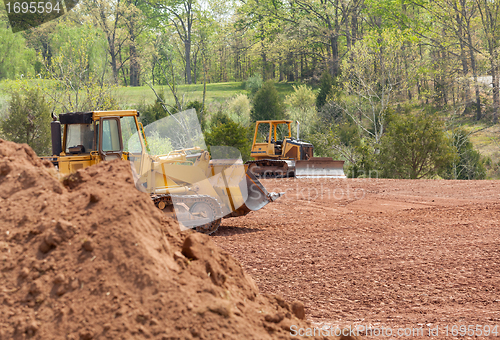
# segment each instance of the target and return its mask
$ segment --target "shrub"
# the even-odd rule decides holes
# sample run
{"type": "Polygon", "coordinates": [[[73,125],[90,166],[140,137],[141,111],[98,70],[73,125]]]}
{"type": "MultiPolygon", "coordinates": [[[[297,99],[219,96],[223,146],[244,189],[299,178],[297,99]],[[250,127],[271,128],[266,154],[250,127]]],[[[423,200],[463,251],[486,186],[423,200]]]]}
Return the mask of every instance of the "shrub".
{"type": "MultiPolygon", "coordinates": [[[[452,143],[452,147],[455,148],[456,152],[452,160],[448,165],[442,175],[443,178],[452,179],[462,179],[466,180],[483,179],[486,177],[486,170],[485,166],[488,162],[488,160],[482,159],[480,153],[474,149],[473,144],[472,144],[466,131],[460,128],[452,131],[451,141],[452,143]]],[[[491,159],[489,159],[489,163],[491,164],[491,159]]]]}
{"type": "Polygon", "coordinates": [[[146,106],[140,109],[140,120],[144,126],[146,126],[158,120],[167,116],[168,114],[163,107],[161,103],[165,97],[163,93],[160,93],[159,96],[162,100],[156,99],[154,103],[150,105],[146,105],[146,106]]]}
{"type": "Polygon", "coordinates": [[[449,163],[453,157],[453,151],[446,136],[443,123],[434,115],[421,113],[416,115],[402,115],[392,117],[388,126],[387,133],[381,138],[380,156],[379,160],[384,176],[392,178],[406,178],[410,179],[431,178],[441,172],[449,163]]]}
{"type": "Polygon", "coordinates": [[[285,109],[282,101],[278,94],[278,92],[275,87],[272,80],[268,80],[257,92],[253,100],[253,107],[251,111],[251,117],[252,121],[262,120],[279,119],[284,119],[285,115],[285,109]]]}
{"type": "Polygon", "coordinates": [[[51,145],[50,130],[51,114],[48,103],[38,89],[34,89],[24,88],[12,93],[11,99],[9,103],[7,118],[1,122],[1,129],[5,138],[16,143],[26,143],[39,155],[49,155],[51,145]]]}
{"type": "Polygon", "coordinates": [[[332,76],[330,75],[328,71],[325,71],[322,75],[320,79],[320,90],[316,98],[316,106],[318,110],[319,110],[324,106],[327,101],[328,97],[332,95],[333,93],[333,84],[334,84],[332,76]]]}
{"type": "Polygon", "coordinates": [[[250,123],[250,114],[251,108],[250,101],[247,95],[243,94],[238,94],[237,96],[231,99],[227,103],[227,108],[229,116],[232,120],[244,126],[248,126],[250,123]]]}
{"type": "Polygon", "coordinates": [[[206,122],[206,109],[207,108],[203,107],[203,103],[197,100],[193,101],[191,101],[187,104],[186,109],[194,108],[197,114],[198,119],[200,123],[202,130],[206,129],[205,128],[206,122]]]}
{"type": "Polygon", "coordinates": [[[221,112],[219,112],[212,116],[210,127],[210,132],[205,132],[205,140],[210,152],[210,147],[215,146],[228,146],[237,148],[240,152],[242,157],[245,161],[249,159],[250,149],[250,144],[247,138],[248,131],[246,127],[232,120],[225,114],[221,112]]]}
{"type": "Polygon", "coordinates": [[[244,83],[244,88],[248,91],[249,91],[251,95],[253,95],[261,88],[263,84],[263,80],[261,75],[257,74],[254,74],[254,75],[248,78],[244,83]]]}
{"type": "Polygon", "coordinates": [[[308,86],[304,85],[297,86],[293,85],[294,92],[291,94],[286,96],[285,103],[288,109],[299,109],[304,111],[308,110],[315,105],[316,97],[314,93],[308,86]]]}

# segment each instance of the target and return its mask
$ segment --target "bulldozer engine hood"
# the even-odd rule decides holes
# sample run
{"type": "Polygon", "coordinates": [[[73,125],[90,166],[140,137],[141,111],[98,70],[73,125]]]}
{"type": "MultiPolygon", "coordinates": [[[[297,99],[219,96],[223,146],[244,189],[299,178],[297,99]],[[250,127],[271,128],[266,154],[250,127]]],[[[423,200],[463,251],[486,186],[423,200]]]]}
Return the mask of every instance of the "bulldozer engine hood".
{"type": "Polygon", "coordinates": [[[310,143],[301,141],[293,140],[288,140],[287,143],[294,145],[301,146],[310,147],[314,146],[310,143]]]}
{"type": "Polygon", "coordinates": [[[93,113],[91,112],[73,112],[75,113],[70,113],[60,114],[59,116],[59,120],[61,124],[91,124],[92,122],[93,113]]]}

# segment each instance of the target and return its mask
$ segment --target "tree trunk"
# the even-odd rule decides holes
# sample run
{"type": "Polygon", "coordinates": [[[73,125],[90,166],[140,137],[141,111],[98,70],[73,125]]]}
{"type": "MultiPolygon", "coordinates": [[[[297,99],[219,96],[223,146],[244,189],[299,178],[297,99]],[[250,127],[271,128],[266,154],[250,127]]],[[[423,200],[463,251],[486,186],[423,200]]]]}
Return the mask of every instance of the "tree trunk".
{"type": "Polygon", "coordinates": [[[471,62],[471,66],[473,74],[474,85],[475,89],[476,105],[476,120],[480,120],[482,118],[481,105],[479,87],[477,69],[475,54],[472,43],[472,38],[470,28],[470,20],[467,24],[467,36],[469,48],[469,57],[471,62]]]}
{"type": "Polygon", "coordinates": [[[123,79],[125,87],[126,86],[128,85],[127,80],[126,74],[125,72],[125,68],[123,64],[121,52],[120,50],[119,56],[121,67],[120,67],[122,71],[123,79]]]}
{"type": "Polygon", "coordinates": [[[456,14],[456,21],[457,21],[460,49],[460,57],[462,65],[462,71],[464,82],[463,89],[464,87],[464,98],[466,110],[471,100],[470,95],[470,83],[468,77],[468,66],[465,48],[463,39],[464,39],[462,28],[463,23],[460,14],[456,14]]]}
{"type": "Polygon", "coordinates": [[[191,72],[191,62],[190,58],[191,48],[191,42],[189,37],[184,41],[185,49],[185,66],[186,80],[187,84],[191,84],[192,83],[191,72]]]}
{"type": "Polygon", "coordinates": [[[500,98],[499,97],[499,89],[498,68],[497,63],[496,61],[498,56],[496,50],[493,50],[492,53],[493,54],[491,58],[491,72],[493,87],[493,122],[496,124],[498,121],[498,111],[500,98]]]}
{"type": "Polygon", "coordinates": [[[197,53],[195,53],[193,57],[193,83],[196,84],[197,82],[197,53]]]}
{"type": "Polygon", "coordinates": [[[129,49],[130,49],[130,86],[139,86],[140,71],[140,67],[138,59],[137,50],[135,44],[135,38],[132,34],[130,38],[131,41],[129,49]]]}
{"type": "Polygon", "coordinates": [[[111,58],[111,64],[113,75],[113,79],[115,84],[118,83],[118,73],[117,62],[116,58],[117,54],[115,51],[114,41],[109,39],[108,38],[109,47],[109,51],[111,58]]]}
{"type": "Polygon", "coordinates": [[[263,81],[266,81],[267,79],[267,56],[266,56],[264,44],[261,42],[262,49],[261,53],[262,61],[262,75],[263,81]]]}

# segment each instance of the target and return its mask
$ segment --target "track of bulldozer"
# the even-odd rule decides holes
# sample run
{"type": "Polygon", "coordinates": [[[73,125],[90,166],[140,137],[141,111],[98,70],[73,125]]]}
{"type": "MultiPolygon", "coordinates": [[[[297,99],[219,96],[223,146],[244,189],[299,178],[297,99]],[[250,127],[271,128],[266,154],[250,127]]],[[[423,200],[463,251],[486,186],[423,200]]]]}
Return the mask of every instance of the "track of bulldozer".
{"type": "Polygon", "coordinates": [[[265,159],[263,160],[256,160],[245,162],[249,165],[249,169],[257,178],[275,178],[294,177],[294,173],[293,170],[288,169],[288,165],[286,161],[280,160],[265,159]],[[257,167],[262,168],[257,171],[252,170],[252,167],[257,167]],[[266,169],[262,172],[261,169],[266,169]]]}
{"type": "Polygon", "coordinates": [[[166,213],[172,213],[177,220],[179,219],[175,215],[174,203],[180,206],[183,202],[190,209],[198,203],[207,204],[211,210],[212,214],[217,217],[215,220],[209,223],[195,227],[196,231],[209,235],[215,232],[219,227],[221,223],[222,211],[219,202],[213,197],[205,195],[175,195],[166,194],[162,195],[153,195],[151,197],[156,207],[166,213]]]}

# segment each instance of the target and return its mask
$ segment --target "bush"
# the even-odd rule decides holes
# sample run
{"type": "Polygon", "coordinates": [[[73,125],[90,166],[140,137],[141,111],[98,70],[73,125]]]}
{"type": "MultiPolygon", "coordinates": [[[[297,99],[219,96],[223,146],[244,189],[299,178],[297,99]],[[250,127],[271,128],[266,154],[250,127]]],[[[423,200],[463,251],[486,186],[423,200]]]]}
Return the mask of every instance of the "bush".
{"type": "MultiPolygon", "coordinates": [[[[442,175],[443,178],[452,179],[460,179],[467,180],[484,179],[486,176],[486,169],[485,165],[488,165],[488,160],[482,159],[480,153],[474,149],[473,145],[469,139],[469,136],[465,130],[461,129],[457,129],[452,132],[451,140],[452,142],[452,146],[456,151],[456,152],[452,160],[447,167],[442,175]]],[[[491,164],[491,159],[489,159],[489,163],[491,164]]]]}
{"type": "Polygon", "coordinates": [[[314,93],[308,86],[304,85],[297,86],[293,85],[294,92],[291,94],[286,96],[285,100],[285,104],[288,109],[299,109],[304,111],[308,110],[315,105],[316,97],[314,93]]]}
{"type": "Polygon", "coordinates": [[[39,155],[51,155],[51,143],[50,130],[51,114],[49,106],[44,97],[38,89],[30,89],[24,88],[13,93],[9,105],[7,118],[1,122],[1,129],[5,138],[16,143],[26,143],[39,155]]]}
{"type": "Polygon", "coordinates": [[[252,121],[263,120],[270,120],[272,119],[277,120],[285,118],[285,109],[282,101],[278,94],[278,92],[275,87],[272,80],[268,80],[257,92],[253,100],[253,107],[251,111],[251,117],[252,121]]]}
{"type": "Polygon", "coordinates": [[[227,108],[229,117],[234,121],[244,126],[248,126],[250,123],[250,112],[251,110],[250,101],[247,95],[243,94],[238,94],[237,96],[231,99],[227,103],[227,108]]]}
{"type": "Polygon", "coordinates": [[[244,83],[244,88],[248,91],[249,91],[252,96],[261,88],[263,84],[263,80],[261,75],[257,74],[254,74],[254,75],[248,78],[244,83]]]}
{"type": "Polygon", "coordinates": [[[244,161],[249,160],[250,150],[250,144],[247,138],[248,131],[246,127],[232,120],[225,114],[221,112],[219,112],[212,116],[210,127],[210,132],[205,132],[204,134],[206,143],[209,148],[213,146],[228,146],[237,148],[239,150],[244,161]]]}
{"type": "Polygon", "coordinates": [[[327,125],[340,123],[344,120],[345,116],[344,112],[341,107],[334,102],[333,101],[329,101],[322,106],[318,111],[318,115],[321,122],[327,125]]]}
{"type": "MultiPolygon", "coordinates": [[[[294,90],[292,94],[286,96],[285,100],[285,104],[287,108],[287,115],[288,119],[300,122],[300,138],[307,140],[315,130],[315,126],[318,120],[315,105],[315,95],[311,89],[305,85],[300,86],[293,86],[294,90]]],[[[296,124],[292,124],[292,134],[296,135],[296,124]]]]}
{"type": "Polygon", "coordinates": [[[417,115],[403,115],[391,117],[386,134],[381,138],[380,156],[379,161],[385,177],[408,179],[431,178],[441,172],[449,163],[453,157],[453,151],[450,147],[449,141],[446,137],[443,124],[436,115],[426,114],[421,113],[417,115]]]}
{"type": "Polygon", "coordinates": [[[160,93],[159,96],[161,99],[161,101],[158,99],[155,100],[154,104],[148,105],[140,109],[140,120],[144,126],[146,126],[158,120],[167,116],[168,114],[163,107],[161,103],[165,97],[163,93],[160,93]]]}
{"type": "Polygon", "coordinates": [[[187,105],[185,109],[186,110],[191,109],[189,108],[194,108],[197,114],[197,116],[201,126],[201,129],[204,131],[206,123],[206,108],[203,107],[203,103],[197,100],[193,101],[190,101],[187,105]]]}
{"type": "Polygon", "coordinates": [[[322,74],[322,75],[320,79],[320,90],[316,98],[316,106],[319,111],[323,106],[324,106],[327,101],[328,97],[330,97],[333,93],[333,86],[334,82],[332,77],[327,70],[322,74]]]}

